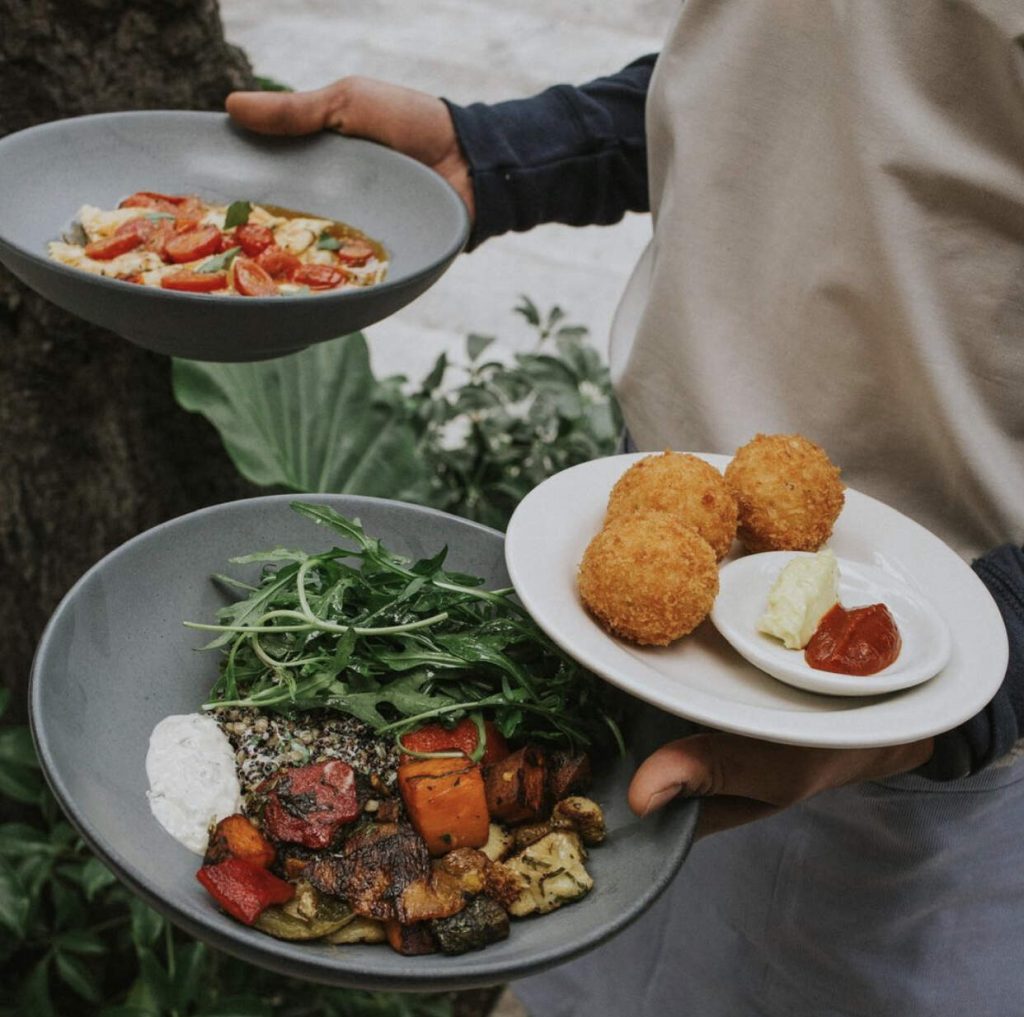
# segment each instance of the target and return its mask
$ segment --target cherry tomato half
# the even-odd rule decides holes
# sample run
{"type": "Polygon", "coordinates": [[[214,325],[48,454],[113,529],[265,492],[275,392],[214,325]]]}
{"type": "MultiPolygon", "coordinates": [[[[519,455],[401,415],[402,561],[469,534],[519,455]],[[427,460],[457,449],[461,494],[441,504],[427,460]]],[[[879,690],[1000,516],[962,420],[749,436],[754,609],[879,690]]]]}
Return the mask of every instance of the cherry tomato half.
{"type": "Polygon", "coordinates": [[[299,267],[292,276],[292,281],[298,284],[305,285],[315,289],[328,289],[338,287],[346,281],[347,277],[342,270],[329,265],[315,264],[307,264],[299,267]]]}
{"type": "Polygon", "coordinates": [[[245,255],[250,258],[255,258],[268,248],[274,243],[274,234],[268,227],[256,224],[246,224],[236,228],[234,244],[241,247],[245,255]]]}
{"type": "Polygon", "coordinates": [[[110,260],[141,246],[152,231],[152,224],[143,217],[122,223],[111,236],[90,243],[85,246],[85,255],[95,260],[110,260]]]}
{"type": "Polygon", "coordinates": [[[170,290],[188,292],[207,293],[227,288],[227,272],[197,273],[187,269],[165,275],[161,279],[161,287],[170,290]]]}
{"type": "Polygon", "coordinates": [[[344,242],[340,248],[335,252],[336,256],[341,263],[353,266],[360,266],[366,263],[375,253],[373,248],[367,242],[356,240],[344,242]]]}
{"type": "Polygon", "coordinates": [[[272,278],[280,280],[290,280],[301,265],[299,258],[295,255],[273,244],[262,252],[256,259],[259,265],[266,270],[272,278]]]}
{"type": "Polygon", "coordinates": [[[277,295],[278,291],[277,285],[265,269],[253,260],[241,257],[236,257],[233,262],[234,286],[238,293],[247,296],[270,296],[277,295]]]}
{"type": "Polygon", "coordinates": [[[219,253],[221,248],[221,231],[214,226],[206,226],[178,234],[168,239],[164,245],[165,257],[174,263],[183,263],[210,256],[219,253]]]}

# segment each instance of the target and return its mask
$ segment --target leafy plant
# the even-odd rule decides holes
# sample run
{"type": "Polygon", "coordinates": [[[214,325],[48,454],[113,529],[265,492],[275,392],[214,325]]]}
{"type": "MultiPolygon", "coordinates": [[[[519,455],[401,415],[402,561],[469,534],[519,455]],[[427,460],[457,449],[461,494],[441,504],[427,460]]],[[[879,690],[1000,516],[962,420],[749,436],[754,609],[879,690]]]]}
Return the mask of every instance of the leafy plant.
{"type": "Polygon", "coordinates": [[[557,306],[543,315],[525,296],[515,310],[537,331],[536,347],[506,360],[484,356],[494,345],[493,337],[468,335],[465,362],[459,363],[442,354],[417,386],[402,375],[379,380],[372,373],[365,339],[360,333],[267,363],[219,364],[175,361],[174,386],[177,399],[186,409],[202,413],[215,425],[239,470],[254,483],[298,491],[359,492],[427,504],[503,529],[516,504],[540,481],[566,467],[616,451],[622,420],[613,397],[608,372],[582,326],[567,324],[564,312],[557,306]]]}

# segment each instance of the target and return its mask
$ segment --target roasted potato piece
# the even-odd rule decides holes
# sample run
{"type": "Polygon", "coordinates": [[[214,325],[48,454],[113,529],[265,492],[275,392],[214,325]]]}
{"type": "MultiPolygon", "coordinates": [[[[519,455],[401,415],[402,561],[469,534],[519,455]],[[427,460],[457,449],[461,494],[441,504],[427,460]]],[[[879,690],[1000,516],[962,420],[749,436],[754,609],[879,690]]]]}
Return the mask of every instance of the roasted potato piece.
{"type": "Polygon", "coordinates": [[[508,829],[496,823],[490,823],[489,828],[489,834],[487,842],[479,850],[492,861],[499,861],[506,857],[513,852],[513,839],[508,829]]]}
{"type": "Polygon", "coordinates": [[[407,956],[414,956],[428,954],[436,952],[436,946],[428,924],[423,922],[412,925],[403,925],[396,921],[390,920],[385,923],[386,938],[389,944],[395,951],[407,956]]]}
{"type": "Polygon", "coordinates": [[[555,829],[574,828],[579,834],[584,844],[590,846],[602,843],[606,836],[606,826],[603,811],[597,803],[590,799],[580,796],[571,796],[556,803],[552,812],[551,827],[555,829]]]}
{"type": "Polygon", "coordinates": [[[547,913],[584,896],[594,885],[583,864],[586,854],[578,834],[567,830],[553,832],[502,864],[523,879],[524,890],[508,909],[514,917],[547,913]]]}
{"type": "Polygon", "coordinates": [[[538,819],[544,815],[547,802],[547,769],[545,752],[537,747],[528,745],[488,768],[485,777],[487,807],[492,818],[511,824],[538,819]]]}

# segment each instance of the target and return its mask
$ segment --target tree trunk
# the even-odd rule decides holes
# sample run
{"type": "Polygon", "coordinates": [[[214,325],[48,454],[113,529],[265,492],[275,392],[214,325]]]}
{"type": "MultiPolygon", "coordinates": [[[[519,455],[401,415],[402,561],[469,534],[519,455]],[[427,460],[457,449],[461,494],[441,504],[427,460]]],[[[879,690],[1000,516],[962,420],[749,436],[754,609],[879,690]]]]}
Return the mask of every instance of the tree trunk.
{"type": "MultiPolygon", "coordinates": [[[[27,679],[33,652],[45,622],[62,595],[89,566],[124,540],[161,521],[202,506],[254,493],[229,461],[215,432],[203,419],[180,410],[171,396],[170,362],[50,305],[0,269],[0,576],[0,680],[12,695],[5,722],[25,718],[27,679]]],[[[0,135],[54,119],[81,114],[144,108],[222,109],[225,96],[235,88],[253,87],[253,74],[242,51],[225,43],[216,0],[0,0],[0,135]]]]}

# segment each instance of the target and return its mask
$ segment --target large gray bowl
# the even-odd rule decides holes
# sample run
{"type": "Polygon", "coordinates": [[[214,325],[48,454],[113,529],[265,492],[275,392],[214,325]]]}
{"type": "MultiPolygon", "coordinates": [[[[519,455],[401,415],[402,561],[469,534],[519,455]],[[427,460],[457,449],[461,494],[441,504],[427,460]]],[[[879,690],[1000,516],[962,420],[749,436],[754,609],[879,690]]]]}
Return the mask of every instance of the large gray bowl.
{"type": "Polygon", "coordinates": [[[260,136],[236,128],[225,114],[179,111],[107,113],[55,121],[12,134],[0,140],[0,259],[19,279],[57,305],[154,351],[197,360],[241,361],[271,358],[355,331],[387,317],[419,295],[445,271],[468,237],[468,217],[464,204],[449,185],[422,164],[382,146],[325,132],[299,139],[260,136]],[[48,260],[46,243],[60,238],[83,203],[112,209],[127,195],[139,190],[194,194],[221,203],[244,199],[286,207],[348,222],[384,244],[391,258],[387,279],[379,285],[300,296],[246,298],[172,292],[94,276],[48,260]]]}
{"type": "MultiPolygon", "coordinates": [[[[638,761],[661,742],[680,734],[680,721],[636,701],[629,732],[629,756],[614,762],[593,791],[606,810],[610,833],[607,843],[591,852],[589,867],[597,885],[584,900],[542,918],[515,922],[509,940],[463,957],[403,957],[384,946],[335,946],[280,942],[222,915],[194,877],[200,859],[168,836],[149,812],[144,764],[150,731],[166,715],[195,712],[213,683],[219,659],[215,652],[196,652],[207,637],[182,627],[182,620],[208,620],[225,601],[208,577],[215,572],[245,575],[227,562],[232,556],[280,546],[321,550],[332,546],[332,534],[289,510],[289,496],[269,496],[208,508],[163,524],[127,542],[89,570],[63,599],[44,633],[34,662],[30,692],[31,723],[43,768],[61,805],[91,847],[131,888],[182,928],[225,951],[283,973],[326,983],[371,988],[431,990],[494,984],[544,969],[599,945],[640,915],[662,891],[686,856],[695,822],[695,805],[679,804],[641,822],[626,808],[625,789],[638,761]]],[[[311,495],[304,500],[323,502],[360,521],[390,548],[413,557],[428,557],[449,546],[449,568],[483,576],[491,588],[508,585],[501,534],[479,525],[417,506],[369,498],[311,495]]]]}

